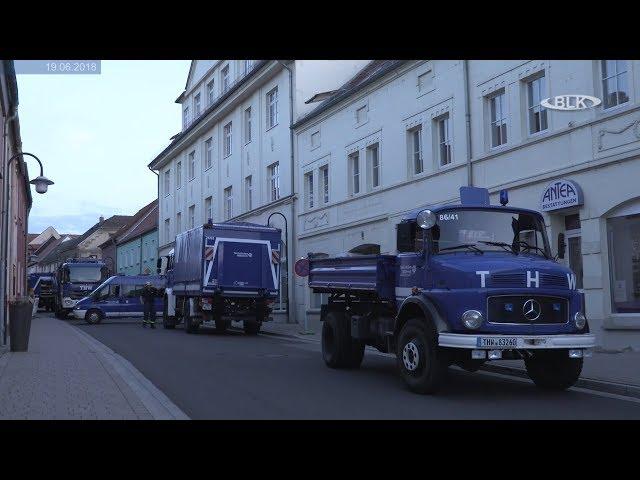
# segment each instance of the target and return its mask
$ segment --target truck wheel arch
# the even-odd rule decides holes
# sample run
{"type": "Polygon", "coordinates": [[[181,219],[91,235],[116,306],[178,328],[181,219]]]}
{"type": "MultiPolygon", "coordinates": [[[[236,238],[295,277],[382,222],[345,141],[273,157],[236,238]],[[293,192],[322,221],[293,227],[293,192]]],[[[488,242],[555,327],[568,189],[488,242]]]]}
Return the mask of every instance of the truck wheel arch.
{"type": "Polygon", "coordinates": [[[413,296],[405,299],[399,309],[395,324],[394,333],[397,338],[402,328],[407,321],[412,318],[422,318],[426,321],[432,322],[437,332],[448,331],[447,325],[435,306],[432,302],[425,298],[413,296]]]}

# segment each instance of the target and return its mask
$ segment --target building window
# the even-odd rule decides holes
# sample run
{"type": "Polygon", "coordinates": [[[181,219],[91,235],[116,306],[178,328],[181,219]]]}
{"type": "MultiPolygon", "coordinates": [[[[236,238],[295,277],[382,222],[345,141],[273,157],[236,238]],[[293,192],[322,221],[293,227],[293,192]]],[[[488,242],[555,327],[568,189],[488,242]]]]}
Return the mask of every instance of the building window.
{"type": "Polygon", "coordinates": [[[180,189],[182,182],[181,180],[182,176],[182,168],[181,161],[178,161],[176,167],[176,189],[180,189]]]}
{"type": "Polygon", "coordinates": [[[205,199],[205,214],[206,218],[205,219],[205,223],[208,223],[210,219],[211,220],[213,221],[212,199],[212,197],[210,196],[205,199]]]}
{"type": "Polygon", "coordinates": [[[183,113],[183,128],[187,128],[189,124],[189,107],[185,107],[183,113]]]}
{"type": "Polygon", "coordinates": [[[547,111],[540,103],[544,97],[545,93],[545,76],[543,75],[527,82],[528,114],[529,133],[534,134],[546,130],[548,126],[547,121],[547,111]]]}
{"type": "Polygon", "coordinates": [[[247,210],[252,210],[252,176],[247,176],[245,179],[245,203],[247,210]]]}
{"type": "Polygon", "coordinates": [[[181,214],[179,211],[176,215],[176,232],[181,232],[182,228],[181,218],[181,214]]]}
{"type": "Polygon", "coordinates": [[[228,187],[224,190],[224,214],[225,220],[229,220],[232,216],[233,209],[232,208],[232,186],[228,187]]]}
{"type": "Polygon", "coordinates": [[[365,123],[367,120],[367,116],[368,108],[366,105],[361,107],[356,110],[356,123],[359,124],[365,123]]]}
{"type": "Polygon", "coordinates": [[[189,213],[189,229],[190,229],[194,228],[195,224],[195,205],[193,205],[189,207],[188,215],[189,213]]]}
{"type": "Polygon", "coordinates": [[[251,107],[248,108],[244,110],[244,143],[247,144],[252,141],[251,140],[251,134],[252,112],[251,107]]]}
{"type": "MultiPolygon", "coordinates": [[[[629,212],[630,214],[607,219],[608,242],[612,304],[612,313],[640,313],[640,213],[636,213],[629,212]]],[[[633,210],[639,212],[640,210],[633,210]]]]}
{"type": "Polygon", "coordinates": [[[497,147],[507,143],[507,112],[506,95],[503,89],[501,92],[492,96],[487,100],[489,101],[490,117],[491,147],[497,147]]]}
{"type": "Polygon", "coordinates": [[[279,200],[280,196],[279,167],[279,163],[277,162],[268,167],[270,198],[271,201],[279,200]]]}
{"type": "Polygon", "coordinates": [[[213,141],[211,137],[205,141],[205,169],[208,169],[212,167],[213,153],[213,141]]]}
{"type": "Polygon", "coordinates": [[[201,98],[200,93],[199,93],[194,96],[194,118],[200,117],[199,116],[201,112],[201,98]]]}
{"type": "Polygon", "coordinates": [[[329,165],[325,165],[319,168],[320,174],[321,187],[322,197],[323,203],[325,204],[329,202],[329,165]]]}
{"type": "Polygon", "coordinates": [[[223,127],[223,151],[225,157],[231,155],[232,133],[232,122],[230,122],[223,127]]]}
{"type": "Polygon", "coordinates": [[[411,171],[414,175],[420,174],[424,172],[422,141],[422,126],[420,125],[408,131],[408,142],[410,155],[411,171]]]}
{"type": "Polygon", "coordinates": [[[207,83],[207,90],[208,104],[209,106],[213,104],[215,97],[215,83],[213,79],[211,81],[207,83]]]}
{"type": "Polygon", "coordinates": [[[224,93],[228,91],[230,84],[229,65],[227,64],[221,71],[221,80],[222,92],[224,93]]]}
{"type": "Polygon", "coordinates": [[[276,87],[267,93],[267,109],[266,113],[267,119],[267,129],[270,129],[278,123],[278,88],[276,87]]]}
{"type": "Polygon", "coordinates": [[[170,219],[166,218],[164,222],[165,238],[165,240],[168,244],[171,240],[170,223],[170,219]]]}
{"type": "Polygon", "coordinates": [[[601,60],[602,75],[603,95],[603,103],[605,109],[629,102],[628,91],[628,76],[627,61],[623,60],[601,60]]]}
{"type": "Polygon", "coordinates": [[[359,152],[355,152],[350,154],[348,158],[350,183],[350,191],[351,195],[357,195],[360,191],[360,171],[359,156],[359,152]]]}
{"type": "Polygon", "coordinates": [[[448,113],[436,120],[438,139],[438,154],[440,167],[451,163],[452,159],[452,150],[451,125],[449,113],[448,113]]]}
{"type": "Polygon", "coordinates": [[[418,91],[420,94],[425,93],[433,89],[433,84],[434,76],[432,70],[429,70],[419,75],[418,74],[417,83],[418,91]]]}
{"type": "Polygon", "coordinates": [[[312,171],[305,174],[305,181],[307,204],[307,208],[314,208],[314,194],[315,196],[314,187],[314,179],[312,171]]]}
{"type": "Polygon", "coordinates": [[[374,189],[380,186],[381,182],[380,178],[381,174],[381,170],[379,154],[379,144],[377,143],[368,147],[367,148],[367,159],[369,167],[370,179],[371,177],[370,187],[374,189]]]}
{"type": "Polygon", "coordinates": [[[253,61],[251,60],[244,60],[243,64],[244,68],[244,73],[245,75],[249,73],[252,67],[253,61]]]}
{"type": "Polygon", "coordinates": [[[321,132],[317,131],[313,133],[312,132],[310,141],[311,147],[312,149],[316,148],[320,146],[320,133],[321,132]]]}
{"type": "Polygon", "coordinates": [[[193,180],[195,177],[195,151],[193,151],[189,153],[188,158],[188,170],[189,180],[193,180]]]}
{"type": "Polygon", "coordinates": [[[168,196],[170,193],[170,170],[166,170],[164,176],[164,182],[165,196],[168,196]]]}

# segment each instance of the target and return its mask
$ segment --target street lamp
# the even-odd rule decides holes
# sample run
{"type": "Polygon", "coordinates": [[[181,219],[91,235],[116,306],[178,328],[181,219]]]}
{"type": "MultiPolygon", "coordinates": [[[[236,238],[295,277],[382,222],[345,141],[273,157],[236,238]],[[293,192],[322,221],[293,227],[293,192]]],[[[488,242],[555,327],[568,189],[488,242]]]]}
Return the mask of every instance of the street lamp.
{"type": "MultiPolygon", "coordinates": [[[[285,226],[285,254],[287,270],[287,292],[286,303],[287,319],[287,323],[291,323],[290,320],[289,295],[288,287],[289,289],[290,279],[288,270],[289,262],[289,248],[288,227],[287,218],[281,212],[277,211],[270,214],[267,221],[267,226],[270,226],[270,220],[273,215],[279,215],[283,218],[285,226]]],[[[282,273],[279,274],[282,275],[282,273]]]]}
{"type": "MultiPolygon", "coordinates": [[[[6,343],[6,319],[7,311],[6,292],[6,284],[8,261],[7,263],[9,237],[8,226],[8,215],[6,215],[6,211],[9,200],[9,185],[3,185],[4,193],[4,204],[5,213],[2,217],[2,243],[1,254],[3,270],[0,280],[0,311],[2,319],[3,343],[6,343]]],[[[7,162],[5,171],[8,172],[12,161],[16,158],[27,155],[36,159],[40,166],[40,175],[28,183],[35,185],[37,193],[42,194],[46,193],[49,185],[55,184],[43,175],[43,166],[41,161],[36,155],[26,152],[19,152],[11,157],[7,162]]],[[[4,178],[0,172],[0,179],[4,178]]],[[[28,223],[25,229],[28,230],[28,223]]]]}
{"type": "MultiPolygon", "coordinates": [[[[26,152],[21,152],[11,157],[7,163],[7,172],[11,163],[15,158],[26,155],[35,158],[38,162],[40,166],[40,175],[29,182],[31,184],[35,185],[36,191],[37,193],[42,194],[46,193],[48,189],[48,186],[54,184],[54,182],[50,180],[43,175],[43,167],[42,163],[36,155],[26,152]]],[[[0,172],[0,179],[4,178],[0,172]]]]}

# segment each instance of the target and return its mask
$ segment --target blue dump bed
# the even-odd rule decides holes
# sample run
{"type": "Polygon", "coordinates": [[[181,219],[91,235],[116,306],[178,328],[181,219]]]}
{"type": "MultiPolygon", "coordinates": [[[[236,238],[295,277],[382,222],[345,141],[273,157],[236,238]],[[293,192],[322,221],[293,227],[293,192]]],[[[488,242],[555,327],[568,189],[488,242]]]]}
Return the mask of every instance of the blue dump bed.
{"type": "Polygon", "coordinates": [[[351,292],[356,293],[369,292],[384,300],[395,301],[395,273],[396,257],[392,255],[357,255],[343,257],[310,259],[310,270],[308,280],[309,285],[315,292],[338,293],[344,293],[351,292]]]}
{"type": "Polygon", "coordinates": [[[226,222],[198,227],[178,235],[176,239],[173,279],[174,293],[187,292],[194,294],[209,294],[220,293],[227,296],[248,296],[265,295],[273,297],[278,295],[280,275],[281,231],[276,228],[244,222],[226,222]]]}

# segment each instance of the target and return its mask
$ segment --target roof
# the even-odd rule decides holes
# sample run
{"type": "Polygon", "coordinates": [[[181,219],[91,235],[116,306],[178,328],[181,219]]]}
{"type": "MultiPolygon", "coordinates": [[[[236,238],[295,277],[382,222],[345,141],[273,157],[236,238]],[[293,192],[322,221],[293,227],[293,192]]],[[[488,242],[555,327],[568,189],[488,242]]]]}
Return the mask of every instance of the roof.
{"type": "Polygon", "coordinates": [[[341,101],[347,99],[367,86],[403,64],[406,63],[406,60],[373,60],[364,67],[349,80],[336,90],[314,109],[294,123],[291,128],[296,128],[308,122],[341,101]]]}
{"type": "Polygon", "coordinates": [[[158,224],[158,200],[156,199],[138,211],[134,216],[131,222],[123,229],[115,234],[115,239],[116,243],[121,244],[139,237],[157,228],[158,224]]]}
{"type": "Polygon", "coordinates": [[[133,217],[124,215],[115,215],[101,222],[95,224],[84,233],[72,239],[65,242],[61,242],[57,247],[52,250],[43,258],[38,263],[52,263],[52,262],[65,260],[69,257],[65,252],[72,250],[99,229],[104,229],[117,228],[121,227],[129,221],[133,217]]]}
{"type": "MultiPolygon", "coordinates": [[[[196,126],[201,124],[211,112],[215,111],[220,105],[243,85],[251,78],[255,76],[262,68],[268,64],[272,60],[260,60],[250,71],[250,72],[231,83],[230,88],[216,99],[212,104],[205,109],[199,117],[195,120],[184,130],[174,136],[168,146],[159,153],[148,165],[149,168],[153,168],[152,166],[168,153],[172,148],[192,131],[196,126]]],[[[193,60],[189,71],[191,72],[193,65],[193,60]]]]}

